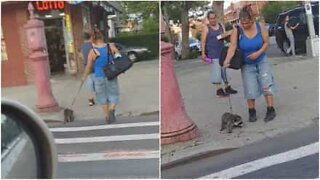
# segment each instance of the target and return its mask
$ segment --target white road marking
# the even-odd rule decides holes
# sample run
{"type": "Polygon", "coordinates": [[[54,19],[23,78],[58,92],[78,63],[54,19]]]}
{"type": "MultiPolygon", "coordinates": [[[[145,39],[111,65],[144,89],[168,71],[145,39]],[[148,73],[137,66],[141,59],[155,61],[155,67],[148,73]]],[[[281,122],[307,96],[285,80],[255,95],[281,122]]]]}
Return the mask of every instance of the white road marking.
{"type": "Polygon", "coordinates": [[[126,135],[108,136],[89,137],[85,138],[71,138],[55,139],[55,143],[58,144],[67,144],[84,143],[103,142],[125,141],[136,140],[158,139],[159,139],[159,133],[155,133],[153,134],[144,134],[126,135]]]}
{"type": "Polygon", "coordinates": [[[83,162],[96,161],[117,160],[139,159],[154,159],[159,158],[159,151],[155,150],[139,150],[135,151],[112,151],[99,153],[81,154],[76,154],[72,153],[68,154],[62,154],[58,155],[58,162],[83,162]]]}
{"type": "Polygon", "coordinates": [[[155,126],[159,126],[159,122],[142,122],[138,123],[129,123],[104,125],[92,126],[76,127],[72,127],[54,128],[50,128],[50,131],[53,132],[66,132],[83,131],[95,130],[108,129],[122,128],[133,127],[138,127],[155,126]]]}
{"type": "Polygon", "coordinates": [[[218,172],[198,178],[201,179],[229,179],[243,175],[268,167],[278,164],[302,158],[319,152],[319,143],[317,142],[312,144],[311,144],[301,147],[285,152],[270,156],[260,159],[243,164],[218,172]]]}

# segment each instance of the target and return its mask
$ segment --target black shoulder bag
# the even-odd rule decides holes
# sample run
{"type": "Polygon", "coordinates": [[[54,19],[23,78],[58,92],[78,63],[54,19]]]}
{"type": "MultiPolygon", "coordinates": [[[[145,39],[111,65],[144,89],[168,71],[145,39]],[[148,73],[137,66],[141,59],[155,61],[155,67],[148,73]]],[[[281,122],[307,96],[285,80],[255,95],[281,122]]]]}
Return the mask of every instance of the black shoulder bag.
{"type": "Polygon", "coordinates": [[[110,80],[116,77],[120,74],[123,73],[128,70],[128,69],[132,67],[133,63],[127,56],[122,54],[122,57],[115,59],[114,59],[112,55],[112,59],[113,60],[109,61],[109,56],[112,54],[110,50],[109,44],[107,44],[108,56],[108,62],[109,62],[103,69],[106,76],[108,80],[110,80]]]}
{"type": "MultiPolygon", "coordinates": [[[[239,48],[238,43],[239,45],[240,30],[239,26],[236,26],[237,30],[237,37],[238,41],[234,56],[231,58],[230,62],[230,66],[228,68],[234,69],[237,70],[241,68],[243,64],[243,56],[242,52],[239,48]]],[[[225,58],[226,58],[229,47],[224,46],[221,52],[219,62],[220,66],[222,67],[224,63],[225,58]]]]}

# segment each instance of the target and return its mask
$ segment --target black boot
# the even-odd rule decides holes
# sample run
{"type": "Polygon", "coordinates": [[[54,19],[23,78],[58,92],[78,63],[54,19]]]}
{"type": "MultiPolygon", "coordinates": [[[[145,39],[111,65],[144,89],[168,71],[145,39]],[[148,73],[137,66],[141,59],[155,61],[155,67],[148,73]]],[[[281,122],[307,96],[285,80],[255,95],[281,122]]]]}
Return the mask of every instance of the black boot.
{"type": "Polygon", "coordinates": [[[272,120],[276,117],[276,113],[274,108],[271,106],[272,107],[267,107],[267,111],[266,115],[264,119],[265,122],[268,122],[272,120]]]}
{"type": "Polygon", "coordinates": [[[227,88],[225,88],[225,92],[229,94],[235,94],[238,92],[236,90],[231,88],[231,86],[227,86],[227,88]]]}
{"type": "Polygon", "coordinates": [[[221,88],[217,90],[216,93],[217,97],[227,97],[230,95],[226,93],[225,93],[222,88],[221,88]]]}
{"type": "Polygon", "coordinates": [[[110,123],[110,124],[115,122],[116,120],[115,114],[115,110],[113,109],[111,110],[109,110],[109,118],[108,123],[110,123]]]}
{"type": "Polygon", "coordinates": [[[110,117],[105,117],[105,120],[107,124],[111,124],[109,118],[110,117]]]}
{"type": "Polygon", "coordinates": [[[254,108],[250,109],[249,107],[249,122],[253,122],[257,121],[256,110],[254,108]]]}

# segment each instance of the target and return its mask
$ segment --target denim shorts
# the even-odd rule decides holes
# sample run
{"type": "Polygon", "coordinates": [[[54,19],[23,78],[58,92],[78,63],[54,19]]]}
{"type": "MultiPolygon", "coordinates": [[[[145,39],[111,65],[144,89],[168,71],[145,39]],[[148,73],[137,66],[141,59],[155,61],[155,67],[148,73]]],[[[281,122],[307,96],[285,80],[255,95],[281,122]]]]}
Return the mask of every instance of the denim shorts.
{"type": "Polygon", "coordinates": [[[94,79],[94,73],[92,73],[88,75],[87,82],[87,88],[88,92],[94,92],[94,82],[93,77],[94,79]]]}
{"type": "Polygon", "coordinates": [[[224,83],[229,82],[227,81],[231,78],[227,75],[226,70],[226,69],[221,67],[219,63],[219,59],[213,59],[213,61],[210,66],[211,66],[210,75],[210,82],[213,84],[221,84],[223,80],[224,83]]]}
{"type": "Polygon", "coordinates": [[[94,78],[95,99],[97,103],[97,104],[101,105],[112,104],[117,104],[119,101],[119,90],[117,78],[115,78],[111,80],[109,80],[105,77],[98,77],[94,76],[93,80],[94,78]]]}
{"type": "Polygon", "coordinates": [[[265,96],[269,95],[273,96],[276,91],[276,87],[272,73],[271,68],[267,60],[268,59],[263,59],[263,60],[255,64],[244,64],[241,70],[243,83],[244,91],[244,95],[245,99],[255,99],[261,96],[261,95],[265,95],[265,96]]]}

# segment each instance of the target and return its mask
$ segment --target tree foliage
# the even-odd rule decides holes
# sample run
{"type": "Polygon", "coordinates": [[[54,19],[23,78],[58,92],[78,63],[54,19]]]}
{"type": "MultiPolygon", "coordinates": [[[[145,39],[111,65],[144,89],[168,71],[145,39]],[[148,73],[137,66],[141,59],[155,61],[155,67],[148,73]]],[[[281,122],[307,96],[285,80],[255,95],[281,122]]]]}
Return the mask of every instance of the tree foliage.
{"type": "Polygon", "coordinates": [[[261,10],[265,20],[265,22],[273,24],[276,23],[277,17],[282,11],[292,8],[296,6],[302,2],[296,1],[269,1],[266,5],[265,4],[261,10]]]}
{"type": "Polygon", "coordinates": [[[143,21],[143,31],[148,32],[159,32],[159,17],[154,16],[150,16],[152,17],[149,17],[143,21]]]}
{"type": "Polygon", "coordinates": [[[205,5],[209,3],[206,1],[162,1],[161,4],[161,8],[164,15],[165,20],[168,24],[169,19],[174,21],[176,22],[180,22],[182,26],[182,59],[184,59],[188,58],[189,50],[189,21],[188,14],[189,10],[195,9],[205,5]]]}
{"type": "Polygon", "coordinates": [[[213,1],[212,4],[212,10],[216,13],[218,21],[219,22],[223,24],[224,24],[224,8],[223,10],[224,5],[224,1],[213,1]]]}
{"type": "Polygon", "coordinates": [[[149,32],[158,32],[159,28],[159,2],[155,1],[122,1],[121,3],[124,8],[124,10],[119,20],[123,23],[127,23],[129,19],[136,24],[140,21],[142,21],[143,27],[142,31],[149,32]],[[129,16],[133,14],[136,16],[129,16]]]}
{"type": "Polygon", "coordinates": [[[161,7],[162,11],[166,8],[169,18],[169,19],[175,21],[173,22],[178,22],[178,20],[181,24],[181,12],[184,10],[190,11],[194,10],[194,11],[200,7],[200,8],[203,7],[208,4],[208,1],[162,1],[161,3],[161,7]],[[188,9],[185,9],[186,8],[188,9]]]}
{"type": "Polygon", "coordinates": [[[141,16],[144,20],[152,14],[157,17],[159,17],[159,2],[155,1],[124,1],[126,2],[122,2],[123,7],[124,7],[126,15],[127,14],[134,14],[141,13],[141,16]]]}

